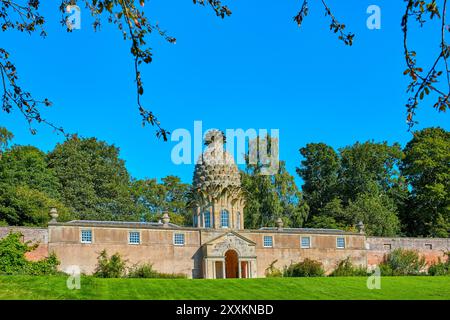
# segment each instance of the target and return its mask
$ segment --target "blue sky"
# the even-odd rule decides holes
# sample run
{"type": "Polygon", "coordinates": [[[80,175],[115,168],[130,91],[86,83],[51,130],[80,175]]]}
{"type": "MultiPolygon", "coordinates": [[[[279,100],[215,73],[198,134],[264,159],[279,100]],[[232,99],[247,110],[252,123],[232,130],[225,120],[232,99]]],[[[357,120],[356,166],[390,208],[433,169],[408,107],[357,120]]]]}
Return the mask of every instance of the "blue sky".
{"type": "MultiPolygon", "coordinates": [[[[407,78],[401,74],[405,70],[400,22],[404,9],[404,1],[376,0],[328,0],[337,18],[356,34],[354,46],[344,46],[328,29],[329,22],[319,1],[311,2],[309,15],[300,29],[291,19],[300,8],[301,1],[259,1],[255,0],[225,1],[233,11],[232,16],[223,20],[215,16],[210,8],[193,5],[191,0],[154,0],[146,2],[145,13],[178,40],[175,46],[165,42],[155,34],[148,41],[153,49],[155,61],[142,69],[145,87],[144,104],[156,113],[165,128],[171,131],[178,128],[193,130],[193,121],[202,120],[204,128],[280,129],[280,154],[293,175],[300,161],[299,148],[310,142],[324,142],[336,148],[368,140],[406,143],[411,137],[405,122],[405,109],[407,78]],[[366,26],[366,8],[372,4],[380,6],[382,15],[381,30],[369,30],[366,26]]],[[[55,104],[44,113],[48,119],[84,137],[94,136],[118,146],[129,171],[135,178],[162,177],[171,174],[179,175],[186,182],[191,182],[193,165],[173,165],[170,156],[175,143],[156,139],[150,127],[142,128],[136,104],[133,67],[128,42],[123,41],[119,32],[105,21],[100,32],[93,32],[88,12],[82,8],[82,29],[69,34],[60,25],[59,5],[51,1],[43,1],[41,12],[47,16],[47,39],[18,33],[1,33],[2,46],[8,49],[18,68],[22,84],[38,98],[48,98],[55,104]]],[[[10,115],[0,113],[0,125],[5,126],[16,135],[14,143],[34,145],[47,151],[63,139],[44,126],[39,126],[36,137],[30,134],[23,118],[16,112],[10,115]]],[[[419,32],[411,41],[419,56],[419,62],[431,62],[438,50],[438,41],[431,26],[419,32]]],[[[438,114],[427,100],[422,103],[417,117],[418,129],[429,126],[449,127],[449,114],[438,114]]]]}

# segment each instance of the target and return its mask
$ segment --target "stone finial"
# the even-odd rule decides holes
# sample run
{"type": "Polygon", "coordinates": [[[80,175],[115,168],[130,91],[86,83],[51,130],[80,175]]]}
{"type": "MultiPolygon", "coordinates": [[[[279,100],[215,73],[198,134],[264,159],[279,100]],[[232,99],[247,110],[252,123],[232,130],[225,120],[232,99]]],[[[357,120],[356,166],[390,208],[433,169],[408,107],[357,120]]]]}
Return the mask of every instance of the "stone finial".
{"type": "Polygon", "coordinates": [[[165,212],[162,217],[163,227],[168,227],[169,221],[170,223],[170,218],[168,212],[165,212]]]}
{"type": "Polygon", "coordinates": [[[364,231],[365,228],[364,225],[362,221],[358,221],[360,222],[357,225],[357,229],[360,234],[364,234],[365,233],[365,229],[364,231]]]}
{"type": "Polygon", "coordinates": [[[52,219],[49,221],[52,223],[56,223],[57,221],[58,216],[59,216],[56,208],[51,208],[50,211],[50,215],[52,219]]]}
{"type": "Polygon", "coordinates": [[[276,221],[276,223],[278,230],[282,230],[284,225],[284,223],[282,219],[280,218],[279,217],[276,221]]]}

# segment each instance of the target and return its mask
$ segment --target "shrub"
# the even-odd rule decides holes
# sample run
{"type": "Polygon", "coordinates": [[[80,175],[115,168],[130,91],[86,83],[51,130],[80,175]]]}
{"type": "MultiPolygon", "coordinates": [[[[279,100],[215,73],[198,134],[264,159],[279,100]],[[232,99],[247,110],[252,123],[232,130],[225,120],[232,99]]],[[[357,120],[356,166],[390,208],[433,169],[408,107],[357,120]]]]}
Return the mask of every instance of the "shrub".
{"type": "Polygon", "coordinates": [[[130,268],[127,275],[130,278],[156,278],[157,272],[153,268],[153,264],[148,263],[140,265],[136,265],[130,268]]]}
{"type": "Polygon", "coordinates": [[[20,233],[11,233],[0,241],[0,274],[6,274],[10,275],[14,274],[37,275],[49,275],[56,274],[59,262],[55,254],[53,253],[48,257],[39,261],[29,261],[25,258],[25,254],[34,250],[38,244],[30,245],[30,242],[22,242],[21,239],[23,235],[20,233]]]}
{"type": "Polygon", "coordinates": [[[384,261],[380,265],[380,270],[382,275],[387,276],[421,275],[422,274],[422,270],[426,267],[425,257],[420,257],[417,251],[411,250],[401,249],[399,248],[394,250],[390,253],[384,257],[384,261]]]}
{"type": "Polygon", "coordinates": [[[60,263],[55,253],[51,253],[48,257],[42,260],[30,263],[28,263],[26,268],[25,273],[29,275],[54,275],[59,273],[57,269],[57,268],[60,263]]]}
{"type": "Polygon", "coordinates": [[[295,264],[292,264],[284,270],[283,275],[285,277],[315,277],[324,276],[325,273],[321,263],[311,259],[307,258],[303,261],[295,264]]]}
{"type": "Polygon", "coordinates": [[[103,250],[97,258],[98,262],[97,266],[94,273],[94,277],[105,278],[119,278],[124,276],[126,268],[126,260],[125,262],[119,253],[114,254],[109,258],[106,251],[107,250],[103,250]]]}
{"type": "Polygon", "coordinates": [[[137,265],[132,266],[134,267],[129,268],[128,272],[127,277],[132,278],[156,278],[173,279],[186,278],[186,275],[182,274],[168,273],[160,273],[153,269],[153,264],[149,263],[143,263],[145,264],[137,265]]]}
{"type": "Polygon", "coordinates": [[[447,261],[445,262],[442,261],[439,257],[438,262],[434,263],[430,266],[428,270],[428,274],[434,276],[440,276],[449,275],[450,277],[450,252],[445,252],[447,261]]]}
{"type": "Polygon", "coordinates": [[[366,269],[362,267],[358,267],[354,266],[350,259],[350,256],[345,259],[340,261],[337,266],[332,272],[329,276],[367,276],[367,273],[368,274],[366,269]]]}
{"type": "Polygon", "coordinates": [[[282,271],[279,269],[275,267],[275,263],[279,260],[274,260],[269,266],[269,267],[265,269],[265,276],[268,277],[282,277],[283,275],[282,271]]]}

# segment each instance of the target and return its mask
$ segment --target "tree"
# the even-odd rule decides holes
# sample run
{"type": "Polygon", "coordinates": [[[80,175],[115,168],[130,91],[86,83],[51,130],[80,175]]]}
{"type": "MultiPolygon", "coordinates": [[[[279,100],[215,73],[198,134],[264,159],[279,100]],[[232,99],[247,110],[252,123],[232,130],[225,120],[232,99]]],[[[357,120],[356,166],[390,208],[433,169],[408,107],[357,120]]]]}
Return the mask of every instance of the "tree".
{"type": "Polygon", "coordinates": [[[6,184],[11,187],[22,186],[26,186],[30,188],[47,194],[50,198],[59,199],[60,197],[59,191],[60,187],[59,183],[54,171],[48,167],[47,161],[45,153],[33,146],[15,146],[4,153],[3,157],[0,161],[0,184],[6,184]]]}
{"type": "Polygon", "coordinates": [[[55,207],[58,211],[59,216],[58,220],[63,221],[70,220],[71,216],[69,211],[60,201],[50,197],[44,192],[31,188],[25,185],[19,186],[13,186],[2,184],[0,190],[0,221],[2,221],[8,225],[21,226],[46,226],[50,219],[49,214],[49,209],[55,207]]]}
{"type": "Polygon", "coordinates": [[[7,148],[9,143],[13,138],[14,137],[12,133],[8,131],[5,127],[0,127],[0,161],[3,153],[6,148],[7,148]]]}
{"type": "Polygon", "coordinates": [[[404,224],[406,224],[408,233],[412,235],[416,235],[442,237],[449,237],[450,231],[450,133],[442,128],[429,128],[415,132],[412,140],[408,142],[404,150],[405,154],[405,158],[402,164],[401,169],[411,187],[411,196],[408,202],[408,209],[404,217],[404,224]]]}
{"type": "Polygon", "coordinates": [[[241,179],[246,201],[246,206],[244,211],[245,219],[245,224],[247,228],[257,228],[274,225],[275,221],[280,217],[283,221],[285,226],[290,227],[301,227],[308,216],[309,209],[302,197],[302,195],[295,183],[294,177],[287,172],[284,161],[280,161],[278,172],[273,175],[262,175],[260,165],[253,165],[247,164],[246,170],[241,173],[241,179]]]}
{"type": "Polygon", "coordinates": [[[316,215],[309,216],[307,227],[319,228],[346,229],[354,225],[353,217],[347,215],[348,211],[346,211],[341,199],[337,197],[328,202],[316,215]]]}
{"type": "Polygon", "coordinates": [[[329,146],[323,143],[309,143],[305,147],[300,149],[300,153],[305,158],[301,162],[301,166],[296,170],[298,174],[302,179],[304,183],[302,189],[305,201],[309,204],[310,210],[312,216],[317,215],[321,209],[335,197],[337,193],[338,177],[338,173],[340,165],[340,161],[336,152],[329,146]]]}
{"type": "Polygon", "coordinates": [[[156,221],[161,218],[163,212],[167,211],[170,215],[171,223],[182,225],[189,225],[191,221],[191,212],[187,208],[189,185],[181,182],[180,178],[175,176],[168,176],[162,179],[162,183],[158,183],[156,179],[134,180],[131,186],[131,194],[137,206],[141,220],[150,221],[156,221]]]}
{"type": "Polygon", "coordinates": [[[339,172],[339,185],[341,189],[340,195],[345,204],[355,200],[358,194],[366,193],[375,186],[379,191],[389,195],[399,204],[406,198],[407,192],[406,184],[399,171],[399,168],[403,155],[400,145],[396,143],[391,146],[385,142],[381,143],[370,142],[360,143],[358,142],[353,145],[340,149],[341,166],[339,172]]]}
{"type": "Polygon", "coordinates": [[[396,206],[392,199],[385,194],[381,193],[374,188],[373,192],[359,194],[355,201],[351,201],[346,209],[346,216],[351,218],[354,225],[355,225],[360,221],[364,222],[366,234],[370,236],[398,236],[400,229],[400,225],[396,206]]]}
{"type": "MultiPolygon", "coordinates": [[[[404,55],[407,68],[404,73],[412,78],[407,90],[411,95],[407,104],[407,120],[410,127],[414,125],[414,116],[420,100],[426,95],[433,93],[437,95],[437,101],[433,106],[440,111],[446,111],[450,104],[450,73],[447,61],[450,51],[445,39],[447,6],[447,0],[405,0],[405,12],[402,17],[401,27],[403,34],[404,55]],[[411,17],[417,21],[421,28],[425,22],[427,13],[430,20],[439,20],[440,49],[437,57],[430,69],[425,70],[416,64],[416,52],[409,47],[408,39],[411,34],[410,21],[411,17]],[[437,83],[446,78],[447,89],[438,88],[437,83]],[[444,70],[437,70],[440,65],[444,70]]],[[[67,31],[73,31],[68,19],[68,8],[82,2],[90,11],[94,19],[93,26],[96,31],[100,27],[102,18],[106,18],[108,22],[116,25],[125,40],[130,41],[135,74],[137,105],[143,124],[150,124],[157,128],[156,135],[166,140],[169,132],[162,128],[159,121],[153,112],[144,107],[141,101],[141,96],[145,93],[140,68],[142,64],[149,64],[152,60],[152,51],[147,45],[147,35],[155,31],[171,43],[175,43],[176,39],[170,36],[157,24],[152,24],[150,19],[143,12],[144,0],[63,0],[59,7],[62,14],[62,24],[67,26],[67,31]]],[[[57,126],[43,118],[40,111],[41,106],[50,106],[51,102],[47,99],[40,100],[33,97],[31,93],[23,89],[19,82],[17,68],[10,58],[8,51],[4,48],[0,48],[0,74],[3,81],[2,110],[8,113],[17,108],[24,116],[30,126],[31,133],[35,135],[36,131],[32,126],[33,122],[44,123],[67,135],[62,127],[57,126]]],[[[0,13],[2,17],[2,31],[15,30],[31,34],[38,31],[45,38],[45,17],[39,14],[40,0],[0,0],[0,13]]],[[[337,19],[325,0],[321,0],[326,15],[330,17],[330,30],[338,35],[338,39],[346,45],[352,46],[355,35],[346,31],[346,26],[337,19]]],[[[193,0],[194,4],[207,5],[211,7],[217,16],[224,18],[231,15],[231,10],[219,0],[193,0]]],[[[303,0],[300,10],[293,19],[300,27],[309,12],[309,0],[303,0]]]]}
{"type": "Polygon", "coordinates": [[[129,188],[130,184],[130,177],[123,160],[119,158],[119,149],[95,138],[83,139],[73,137],[58,145],[48,155],[49,167],[53,169],[61,186],[60,193],[64,204],[70,208],[79,219],[120,220],[136,219],[136,207],[133,203],[129,188]]]}

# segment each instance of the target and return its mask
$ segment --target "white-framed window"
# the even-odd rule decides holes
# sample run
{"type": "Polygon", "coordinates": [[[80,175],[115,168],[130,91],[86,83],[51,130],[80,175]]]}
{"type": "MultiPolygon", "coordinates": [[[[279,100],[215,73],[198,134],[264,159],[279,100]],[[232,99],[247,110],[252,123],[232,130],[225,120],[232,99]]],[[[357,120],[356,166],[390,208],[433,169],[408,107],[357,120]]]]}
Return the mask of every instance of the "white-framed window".
{"type": "Polygon", "coordinates": [[[182,246],[185,245],[185,235],[182,233],[174,233],[173,240],[173,244],[178,246],[182,246]]]}
{"type": "Polygon", "coordinates": [[[305,249],[307,248],[311,248],[311,237],[307,236],[302,236],[301,239],[301,248],[305,249]]]}
{"type": "Polygon", "coordinates": [[[229,226],[229,212],[225,209],[221,211],[221,227],[224,228],[228,228],[229,226]]]}
{"type": "Polygon", "coordinates": [[[263,239],[263,246],[266,247],[273,247],[273,237],[271,236],[264,236],[263,239]]]}
{"type": "Polygon", "coordinates": [[[211,216],[210,211],[205,211],[204,214],[204,220],[205,228],[211,228],[211,216]]]}
{"type": "Polygon", "coordinates": [[[138,231],[130,231],[129,234],[129,244],[140,244],[140,232],[138,231]]]}
{"type": "Polygon", "coordinates": [[[345,247],[345,238],[343,237],[337,237],[336,242],[336,247],[340,249],[346,248],[345,247]]]}
{"type": "Polygon", "coordinates": [[[84,229],[86,230],[81,230],[81,243],[92,243],[92,230],[88,229],[84,229]]]}

